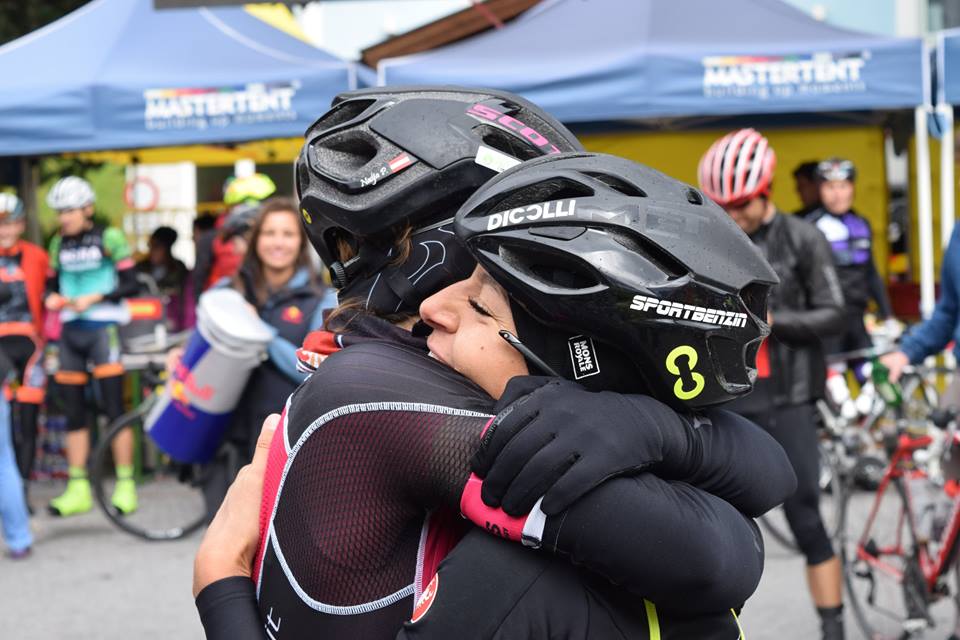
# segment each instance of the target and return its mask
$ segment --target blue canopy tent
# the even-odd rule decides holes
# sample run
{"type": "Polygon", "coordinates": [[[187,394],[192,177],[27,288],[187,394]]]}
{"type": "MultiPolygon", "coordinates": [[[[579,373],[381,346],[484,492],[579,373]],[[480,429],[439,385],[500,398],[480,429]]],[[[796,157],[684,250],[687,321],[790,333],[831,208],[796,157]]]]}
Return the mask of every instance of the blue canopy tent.
{"type": "Polygon", "coordinates": [[[380,61],[377,80],[381,84],[452,83],[499,87],[525,95],[565,122],[577,122],[655,117],[912,108],[924,102],[923,45],[920,40],[873,36],[829,26],[778,0],[588,0],[546,0],[505,26],[430,52],[380,61]]]}
{"type": "MultiPolygon", "coordinates": [[[[778,0],[545,0],[505,26],[429,52],[382,60],[378,66],[378,84],[456,83],[498,87],[524,95],[567,123],[673,117],[914,109],[917,130],[925,130],[929,99],[928,59],[922,40],[872,36],[827,25],[778,0]]],[[[917,136],[917,161],[921,247],[932,247],[932,203],[929,180],[929,151],[926,136],[917,136]]],[[[934,300],[932,251],[921,250],[921,309],[925,315],[932,311],[934,300]]]]}
{"type": "Polygon", "coordinates": [[[242,8],[154,10],[153,0],[96,0],[39,30],[0,47],[0,76],[6,79],[0,97],[0,155],[35,155],[49,153],[239,141],[300,135],[318,115],[327,109],[333,95],[356,86],[355,64],[342,60],[256,18],[242,8]]]}

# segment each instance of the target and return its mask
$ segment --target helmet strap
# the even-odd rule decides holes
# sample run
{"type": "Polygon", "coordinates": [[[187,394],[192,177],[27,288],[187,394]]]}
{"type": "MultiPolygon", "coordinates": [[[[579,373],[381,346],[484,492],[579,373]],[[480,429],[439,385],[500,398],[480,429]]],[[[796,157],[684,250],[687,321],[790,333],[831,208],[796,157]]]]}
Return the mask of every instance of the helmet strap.
{"type": "Polygon", "coordinates": [[[526,346],[513,334],[507,330],[500,329],[499,334],[507,343],[518,351],[525,359],[529,365],[532,365],[542,373],[555,377],[563,377],[540,358],[531,350],[526,346]]]}
{"type": "Polygon", "coordinates": [[[390,266],[384,270],[384,281],[397,297],[402,301],[405,306],[418,308],[423,296],[417,293],[411,281],[397,268],[390,266]]]}
{"type": "Polygon", "coordinates": [[[593,355],[598,365],[598,374],[577,378],[571,357],[570,343],[573,338],[581,338],[559,328],[540,322],[511,297],[510,306],[522,350],[505,337],[524,356],[531,373],[541,372],[577,382],[590,391],[608,390],[623,393],[650,393],[649,388],[633,362],[618,349],[598,340],[592,339],[593,355]]]}

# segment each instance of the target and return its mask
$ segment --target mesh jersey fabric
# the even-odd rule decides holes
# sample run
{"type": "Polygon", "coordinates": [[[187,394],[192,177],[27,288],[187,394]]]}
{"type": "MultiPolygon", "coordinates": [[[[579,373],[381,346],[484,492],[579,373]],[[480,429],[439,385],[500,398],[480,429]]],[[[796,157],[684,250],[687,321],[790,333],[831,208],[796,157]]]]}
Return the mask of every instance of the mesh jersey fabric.
{"type": "Polygon", "coordinates": [[[265,496],[275,495],[258,570],[258,593],[262,619],[284,617],[291,629],[302,629],[304,636],[292,632],[281,637],[305,637],[317,633],[316,612],[331,614],[322,621],[324,631],[355,637],[392,637],[410,614],[425,564],[431,562],[426,552],[430,546],[438,557],[455,544],[457,535],[438,541],[430,529],[449,532],[449,527],[430,527],[434,519],[452,522],[469,470],[469,461],[494,403],[480,388],[433,359],[417,346],[375,341],[336,353],[290,397],[268,459],[265,496]],[[271,487],[279,469],[283,477],[271,487]]]}

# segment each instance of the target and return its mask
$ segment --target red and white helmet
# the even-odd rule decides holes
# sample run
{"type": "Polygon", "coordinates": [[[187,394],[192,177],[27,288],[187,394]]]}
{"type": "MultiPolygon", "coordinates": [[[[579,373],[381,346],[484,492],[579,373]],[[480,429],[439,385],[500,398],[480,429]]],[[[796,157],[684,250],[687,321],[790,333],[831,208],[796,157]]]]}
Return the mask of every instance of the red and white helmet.
{"type": "Polygon", "coordinates": [[[737,206],[757,197],[769,195],[776,162],[776,157],[766,138],[754,129],[746,128],[728,134],[715,142],[700,160],[698,174],[701,189],[713,200],[721,206],[737,206]]]}

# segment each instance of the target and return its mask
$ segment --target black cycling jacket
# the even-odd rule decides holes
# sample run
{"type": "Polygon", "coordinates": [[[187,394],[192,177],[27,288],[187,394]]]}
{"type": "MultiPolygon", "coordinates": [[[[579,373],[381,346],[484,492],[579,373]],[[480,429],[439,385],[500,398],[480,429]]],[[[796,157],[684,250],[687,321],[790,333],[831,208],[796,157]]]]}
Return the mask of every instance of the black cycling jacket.
{"type": "MultiPolygon", "coordinates": [[[[407,345],[374,341],[338,352],[293,396],[283,435],[296,455],[288,467],[273,521],[272,538],[264,558],[260,594],[261,620],[249,637],[341,637],[392,638],[411,614],[428,515],[454,511],[492,402],[469,382],[425,355],[410,337],[407,345]],[[412,398],[422,407],[407,406],[412,398]]],[[[520,550],[549,560],[549,552],[568,554],[600,575],[659,602],[663,609],[702,613],[739,605],[754,590],[763,565],[756,527],[726,502],[681,482],[667,482],[651,474],[608,481],[560,517],[548,520],[543,551],[520,550]]],[[[751,511],[772,507],[792,491],[794,479],[781,449],[756,427],[724,411],[714,413],[731,428],[698,427],[664,407],[654,423],[664,434],[664,476],[684,476],[751,511]]],[[[234,614],[251,621],[249,594],[222,595],[236,579],[211,584],[196,600],[210,638],[224,637],[217,622],[224,607],[247,608],[234,614]]]]}
{"type": "Polygon", "coordinates": [[[727,405],[731,410],[751,414],[767,412],[772,406],[796,405],[823,397],[826,369],[821,341],[826,336],[841,333],[844,329],[844,301],[830,246],[819,230],[807,221],[778,211],[770,222],[764,225],[750,236],[779,276],[780,282],[772,291],[768,305],[772,316],[771,335],[768,340],[771,376],[769,381],[761,381],[754,392],[727,405]]]}
{"type": "Polygon", "coordinates": [[[820,207],[809,213],[805,219],[810,222],[822,232],[828,241],[832,251],[845,302],[848,307],[863,312],[871,299],[876,303],[879,317],[884,318],[892,317],[892,310],[888,295],[882,278],[877,270],[873,254],[873,233],[869,221],[852,209],[842,215],[835,215],[820,207]]]}

